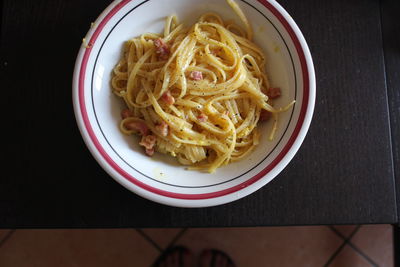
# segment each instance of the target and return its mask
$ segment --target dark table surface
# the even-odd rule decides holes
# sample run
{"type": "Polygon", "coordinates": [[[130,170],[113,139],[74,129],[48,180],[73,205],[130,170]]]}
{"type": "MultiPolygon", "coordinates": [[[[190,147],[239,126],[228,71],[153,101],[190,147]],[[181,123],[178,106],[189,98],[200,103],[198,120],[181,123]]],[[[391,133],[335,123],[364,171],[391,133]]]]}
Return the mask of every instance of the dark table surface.
{"type": "Polygon", "coordinates": [[[310,0],[283,0],[279,1],[299,25],[309,45],[315,64],[317,83],[316,107],[310,130],[301,148],[290,164],[271,183],[249,196],[235,202],[212,208],[188,209],[170,207],[151,202],[128,191],[111,179],[92,157],[84,144],[77,127],[72,109],[71,80],[75,58],[90,24],[111,0],[3,0],[1,34],[1,89],[5,96],[3,104],[3,147],[2,174],[0,178],[0,228],[53,228],[136,227],[189,227],[342,224],[397,223],[400,192],[396,187],[400,172],[400,23],[398,19],[400,12],[400,0],[334,0],[330,1],[310,0]]]}

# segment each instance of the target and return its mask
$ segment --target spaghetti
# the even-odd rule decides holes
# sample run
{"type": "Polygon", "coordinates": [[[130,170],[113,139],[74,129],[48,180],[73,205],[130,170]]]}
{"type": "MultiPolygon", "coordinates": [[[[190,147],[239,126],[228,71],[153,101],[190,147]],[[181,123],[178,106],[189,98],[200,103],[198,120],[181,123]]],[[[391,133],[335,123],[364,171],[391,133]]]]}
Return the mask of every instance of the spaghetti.
{"type": "Polygon", "coordinates": [[[294,101],[285,107],[277,109],[272,106],[272,99],[279,97],[281,93],[280,89],[270,87],[265,70],[265,57],[260,48],[252,42],[252,29],[245,15],[236,3],[231,0],[226,0],[244,24],[245,30],[233,23],[223,21],[220,16],[214,13],[206,13],[199,18],[198,22],[188,28],[179,23],[176,16],[169,16],[166,20],[163,34],[146,33],[125,43],[122,57],[114,69],[111,83],[113,92],[125,101],[127,108],[121,112],[122,119],[119,126],[122,132],[129,135],[135,133],[141,136],[140,143],[150,157],[156,151],[176,157],[181,164],[189,165],[189,169],[198,169],[213,172],[222,165],[240,160],[250,153],[259,143],[260,135],[256,124],[271,117],[274,121],[269,140],[273,140],[277,125],[278,114],[290,108],[294,101]]]}

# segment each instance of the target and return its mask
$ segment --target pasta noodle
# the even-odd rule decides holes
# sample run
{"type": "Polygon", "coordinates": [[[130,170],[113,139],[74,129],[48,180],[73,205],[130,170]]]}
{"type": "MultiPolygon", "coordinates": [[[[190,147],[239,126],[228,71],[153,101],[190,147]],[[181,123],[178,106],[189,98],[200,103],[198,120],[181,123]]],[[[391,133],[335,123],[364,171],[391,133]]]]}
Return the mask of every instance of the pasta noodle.
{"type": "Polygon", "coordinates": [[[274,121],[269,139],[273,140],[277,127],[278,114],[290,108],[294,101],[285,107],[278,109],[273,107],[272,99],[280,96],[281,92],[279,88],[271,88],[265,71],[265,57],[261,49],[252,42],[253,32],[248,20],[237,4],[231,0],[226,0],[239,17],[244,26],[244,30],[239,26],[230,22],[224,22],[220,16],[214,13],[203,14],[193,26],[189,27],[179,23],[177,17],[173,15],[168,17],[162,34],[146,33],[125,43],[122,57],[115,67],[111,83],[113,92],[125,101],[127,108],[121,112],[120,130],[126,134],[138,133],[141,137],[140,145],[144,147],[147,154],[151,156],[156,151],[174,156],[181,164],[189,165],[189,169],[206,170],[213,173],[220,166],[240,160],[252,152],[259,142],[260,134],[257,128],[258,122],[271,117],[274,121]]]}

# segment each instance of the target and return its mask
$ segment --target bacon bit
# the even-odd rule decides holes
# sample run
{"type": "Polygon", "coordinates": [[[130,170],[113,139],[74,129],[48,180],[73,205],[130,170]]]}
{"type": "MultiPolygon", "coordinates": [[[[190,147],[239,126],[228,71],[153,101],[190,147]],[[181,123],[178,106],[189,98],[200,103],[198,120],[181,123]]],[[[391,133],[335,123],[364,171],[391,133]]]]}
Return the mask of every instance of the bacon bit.
{"type": "Polygon", "coordinates": [[[154,148],[150,149],[147,149],[146,147],[145,152],[148,156],[153,156],[153,155],[155,151],[155,149],[154,148]]]}
{"type": "Polygon", "coordinates": [[[208,116],[205,114],[203,113],[199,113],[201,114],[197,117],[200,122],[206,122],[208,120],[208,116]]]}
{"type": "Polygon", "coordinates": [[[192,71],[190,74],[190,78],[193,80],[198,81],[203,79],[203,76],[202,72],[198,71],[192,71]]]}
{"type": "Polygon", "coordinates": [[[169,127],[167,123],[164,121],[160,122],[162,123],[156,125],[155,127],[159,133],[163,136],[167,136],[168,134],[168,129],[169,131],[168,127],[169,127]]]}
{"type": "Polygon", "coordinates": [[[149,128],[147,126],[144,122],[136,121],[129,121],[131,122],[126,122],[124,126],[125,126],[126,129],[131,130],[137,131],[143,136],[147,136],[150,132],[149,128]]]}
{"type": "Polygon", "coordinates": [[[262,109],[260,114],[260,118],[259,121],[267,121],[271,116],[271,112],[268,111],[264,109],[262,109]]]}
{"type": "Polygon", "coordinates": [[[139,145],[143,146],[148,150],[154,149],[153,148],[156,142],[156,137],[153,135],[146,135],[148,136],[143,136],[140,142],[139,141],[139,145]]]}
{"type": "Polygon", "coordinates": [[[273,88],[269,88],[267,92],[267,96],[272,99],[279,98],[277,97],[281,96],[281,89],[277,87],[273,88]]]}
{"type": "Polygon", "coordinates": [[[121,115],[122,119],[124,119],[132,116],[133,115],[131,110],[127,109],[125,109],[121,111],[121,115]]]}
{"type": "Polygon", "coordinates": [[[156,52],[158,55],[158,59],[163,60],[164,60],[168,59],[170,52],[170,50],[167,44],[160,38],[157,39],[153,41],[153,42],[156,48],[156,52]]]}
{"type": "Polygon", "coordinates": [[[211,54],[215,55],[214,56],[218,54],[218,53],[222,51],[222,48],[214,48],[216,49],[212,49],[210,50],[211,54]]]}
{"type": "Polygon", "coordinates": [[[161,97],[163,101],[169,105],[173,105],[175,103],[175,99],[174,98],[171,94],[170,91],[166,91],[162,96],[163,97],[161,97]]]}

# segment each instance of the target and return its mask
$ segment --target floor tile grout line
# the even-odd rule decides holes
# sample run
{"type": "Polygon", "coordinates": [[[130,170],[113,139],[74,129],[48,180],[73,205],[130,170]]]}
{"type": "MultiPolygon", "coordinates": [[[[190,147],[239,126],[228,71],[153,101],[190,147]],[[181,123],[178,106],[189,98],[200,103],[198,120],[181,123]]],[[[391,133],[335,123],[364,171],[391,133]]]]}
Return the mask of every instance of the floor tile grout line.
{"type": "Polygon", "coordinates": [[[357,247],[353,244],[350,242],[348,242],[348,244],[352,249],[366,260],[373,266],[375,267],[379,267],[380,266],[376,263],[367,255],[357,247]]]}
{"type": "Polygon", "coordinates": [[[347,238],[345,236],[332,226],[328,226],[329,229],[331,230],[337,235],[345,241],[346,241],[347,238]]]}
{"type": "Polygon", "coordinates": [[[356,227],[351,233],[346,240],[346,242],[349,242],[353,237],[359,230],[362,226],[363,225],[357,225],[356,227]]]}
{"type": "Polygon", "coordinates": [[[361,225],[358,225],[351,233],[347,238],[332,226],[328,226],[330,229],[340,237],[343,239],[343,243],[338,248],[331,256],[328,260],[323,266],[326,267],[330,265],[336,257],[348,243],[348,242],[357,232],[360,229],[361,225]]]}
{"type": "Polygon", "coordinates": [[[335,228],[333,226],[329,226],[329,228],[339,236],[343,238],[348,245],[358,254],[366,260],[373,266],[378,266],[371,258],[350,242],[351,239],[359,229],[361,226],[360,224],[359,227],[354,230],[353,231],[349,237],[347,238],[335,228]]]}
{"type": "Polygon", "coordinates": [[[144,232],[140,229],[134,229],[145,239],[160,252],[162,253],[163,251],[163,249],[150,237],[144,232]]]}
{"type": "Polygon", "coordinates": [[[182,230],[177,234],[175,236],[168,245],[166,249],[167,249],[175,245],[175,244],[183,235],[188,229],[189,228],[182,228],[184,229],[180,229],[182,230]]]}
{"type": "Polygon", "coordinates": [[[0,241],[0,248],[6,243],[16,230],[15,229],[11,229],[0,241]]]}
{"type": "MultiPolygon", "coordinates": [[[[188,229],[189,228],[184,228],[182,229],[181,229],[164,249],[160,247],[149,237],[143,232],[141,230],[137,229],[135,230],[142,232],[143,235],[148,237],[151,240],[147,240],[150,242],[154,245],[158,247],[156,248],[159,249],[160,253],[160,255],[164,255],[168,250],[169,249],[173,247],[174,245],[182,236],[188,229]]],[[[144,238],[148,239],[146,237],[144,238]]]]}
{"type": "Polygon", "coordinates": [[[342,250],[346,245],[347,243],[348,242],[344,241],[343,242],[338,248],[331,256],[328,260],[323,266],[326,267],[328,267],[333,261],[336,257],[342,250]]]}
{"type": "Polygon", "coordinates": [[[346,242],[350,242],[350,241],[354,235],[358,232],[359,228],[361,228],[361,225],[357,225],[355,229],[352,231],[348,237],[346,237],[335,228],[332,226],[328,226],[332,231],[340,237],[346,242]]]}

